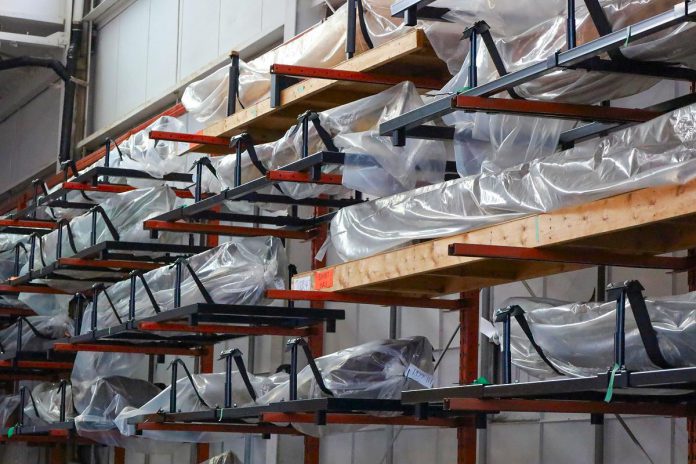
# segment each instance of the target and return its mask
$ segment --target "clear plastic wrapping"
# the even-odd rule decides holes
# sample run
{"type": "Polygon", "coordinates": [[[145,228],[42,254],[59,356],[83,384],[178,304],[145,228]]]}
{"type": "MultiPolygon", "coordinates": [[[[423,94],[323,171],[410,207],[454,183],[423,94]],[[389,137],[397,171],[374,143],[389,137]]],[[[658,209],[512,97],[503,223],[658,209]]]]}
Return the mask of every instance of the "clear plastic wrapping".
{"type": "MultiPolygon", "coordinates": [[[[513,298],[505,302],[502,306],[519,305],[523,309],[535,340],[555,367],[566,375],[575,376],[586,376],[608,371],[613,364],[613,336],[615,329],[616,302],[594,303],[573,303],[547,299],[513,298]]],[[[660,349],[665,359],[674,367],[696,367],[696,348],[692,342],[696,333],[696,291],[683,295],[654,298],[646,298],[646,304],[652,324],[656,332],[660,349]]],[[[511,325],[511,347],[513,364],[539,378],[552,377],[556,375],[536,353],[517,323],[513,321],[511,325]]],[[[649,360],[641,340],[633,314],[627,301],[625,323],[626,345],[626,367],[630,370],[643,370],[658,369],[649,360]]],[[[498,331],[502,334],[502,324],[496,324],[498,331]]]]}
{"type": "Polygon", "coordinates": [[[222,454],[215,456],[205,461],[200,464],[243,464],[232,452],[227,452],[222,454]]]}
{"type": "MultiPolygon", "coordinates": [[[[495,8],[503,3],[517,6],[518,2],[495,2],[489,11],[479,11],[479,18],[489,22],[495,43],[508,72],[513,72],[541,61],[566,47],[566,8],[558,9],[558,2],[551,2],[550,8],[542,7],[537,10],[547,15],[534,16],[537,22],[515,22],[522,12],[526,13],[533,10],[527,7],[513,11],[495,8]],[[524,24],[527,28],[521,29],[520,24],[524,24]]],[[[516,93],[525,98],[592,103],[633,95],[649,88],[660,80],[636,75],[593,72],[563,69],[555,71],[515,88],[516,93]]],[[[657,61],[692,66],[696,57],[696,48],[691,46],[696,35],[696,31],[688,22],[640,40],[628,41],[621,49],[625,57],[647,61],[657,61]]],[[[676,0],[600,0],[601,5],[613,30],[625,27],[671,9],[680,2],[676,0]]],[[[598,33],[584,4],[577,1],[576,12],[576,38],[578,45],[598,38],[598,33]]],[[[479,82],[486,83],[499,77],[488,52],[482,44],[477,58],[479,82]]],[[[461,7],[446,16],[451,20],[462,23],[473,19],[469,10],[461,7]]]]}
{"type": "MultiPolygon", "coordinates": [[[[331,16],[285,43],[247,63],[240,61],[239,91],[238,111],[241,105],[246,108],[268,97],[270,88],[270,65],[279,64],[332,68],[345,60],[348,8],[344,4],[331,16]]],[[[226,117],[229,73],[227,66],[204,78],[189,85],[182,96],[182,101],[188,112],[195,116],[198,122],[208,124],[226,117]]],[[[409,31],[399,19],[391,17],[390,10],[391,0],[363,0],[365,24],[372,43],[376,47],[409,31]]],[[[459,68],[466,47],[459,39],[465,26],[458,24],[425,22],[420,24],[424,29],[437,55],[455,71],[459,68]]],[[[356,53],[362,53],[368,49],[358,21],[356,39],[356,53]]]]}
{"type": "Polygon", "coordinates": [[[696,176],[696,105],[691,105],[642,124],[615,133],[595,143],[588,143],[496,173],[487,172],[438,184],[348,207],[338,211],[331,224],[331,240],[341,259],[348,260],[371,255],[415,240],[452,235],[530,214],[545,212],[643,188],[667,184],[684,184],[696,176]]]}
{"type": "Polygon", "coordinates": [[[10,419],[17,410],[20,403],[20,399],[19,395],[0,395],[0,427],[10,426],[15,425],[10,423],[10,419]]]}
{"type": "MultiPolygon", "coordinates": [[[[195,386],[195,390],[188,377],[183,377],[177,381],[176,399],[177,409],[183,412],[203,411],[224,406],[225,373],[220,373],[192,375],[195,386]],[[204,403],[199,399],[198,394],[203,399],[204,403]]],[[[116,418],[115,423],[122,434],[129,436],[135,433],[135,427],[126,422],[130,418],[155,413],[162,410],[168,411],[170,400],[171,387],[168,387],[140,408],[126,408],[116,418]]],[[[205,432],[175,432],[145,431],[142,436],[155,440],[159,440],[183,442],[211,442],[224,440],[224,435],[205,432]]],[[[249,379],[258,398],[265,394],[287,378],[287,374],[278,374],[268,377],[256,376],[249,373],[249,379]]],[[[240,407],[254,404],[238,372],[233,370],[232,377],[232,399],[240,407]]]]}
{"type": "MultiPolygon", "coordinates": [[[[338,398],[389,399],[400,399],[402,390],[424,388],[433,385],[424,385],[406,376],[407,370],[412,366],[431,376],[434,370],[432,348],[427,338],[420,336],[402,339],[374,341],[339,351],[316,359],[316,363],[326,387],[338,398]]],[[[298,399],[308,399],[326,397],[319,387],[309,365],[298,373],[298,399]]],[[[285,382],[258,399],[258,403],[263,404],[289,401],[289,382],[285,382]]],[[[296,428],[306,434],[317,435],[326,433],[327,429],[308,424],[292,424],[296,428]]],[[[329,432],[354,430],[354,427],[330,427],[329,432]]]]}
{"type": "MultiPolygon", "coordinates": [[[[31,392],[34,401],[33,404],[28,394],[24,407],[25,425],[44,425],[60,421],[61,397],[61,386],[59,383],[43,382],[36,385],[31,392]]],[[[72,394],[70,384],[65,385],[65,414],[66,420],[71,420],[74,416],[74,408],[72,400],[72,394]]]]}
{"type": "MultiPolygon", "coordinates": [[[[22,325],[22,345],[21,350],[31,352],[45,352],[53,347],[53,342],[58,339],[73,335],[73,321],[69,318],[66,313],[49,316],[30,316],[21,321],[22,325]]],[[[17,347],[18,333],[18,322],[0,331],[0,341],[2,352],[6,353],[10,353],[15,351],[17,347]]]]}
{"type": "MultiPolygon", "coordinates": [[[[229,241],[217,247],[189,258],[188,262],[214,301],[219,304],[262,304],[267,303],[264,296],[266,290],[271,288],[280,289],[286,288],[288,275],[288,266],[285,250],[280,239],[273,237],[232,237],[229,241]]],[[[174,289],[176,270],[175,266],[165,266],[143,274],[145,279],[162,312],[174,308],[174,289]]],[[[130,290],[130,279],[116,283],[107,289],[108,294],[114,304],[115,309],[123,320],[128,318],[130,290]]],[[[205,301],[186,266],[182,266],[181,301],[182,306],[205,301]]],[[[140,280],[136,280],[136,319],[154,315],[155,311],[140,280]]],[[[97,327],[102,328],[117,325],[118,321],[108,301],[101,297],[98,301],[98,316],[97,327]]],[[[92,309],[87,308],[84,314],[82,327],[91,327],[92,309]]]]}
{"type": "Polygon", "coordinates": [[[161,389],[155,385],[143,380],[116,375],[100,378],[95,382],[89,402],[79,415],[75,417],[75,426],[79,435],[105,445],[114,446],[124,446],[127,442],[118,430],[114,422],[116,418],[124,409],[141,407],[160,393],[161,389]]]}
{"type": "MultiPolygon", "coordinates": [[[[274,49],[247,63],[240,61],[239,91],[239,102],[246,108],[268,97],[270,88],[270,65],[277,63],[282,64],[331,68],[345,60],[345,47],[347,32],[348,5],[344,5],[328,18],[274,49]]],[[[188,86],[182,96],[182,102],[189,113],[193,114],[198,122],[211,123],[226,116],[229,72],[227,67],[223,67],[211,75],[188,86]]],[[[371,36],[379,43],[393,37],[397,29],[401,31],[388,17],[380,16],[381,8],[376,11],[370,6],[371,2],[367,4],[365,19],[371,36]]],[[[368,49],[359,29],[356,38],[356,51],[360,53],[368,49]]],[[[387,3],[382,0],[373,3],[387,3]]]]}
{"type": "MultiPolygon", "coordinates": [[[[133,242],[184,243],[185,235],[167,232],[160,233],[158,240],[151,238],[149,231],[143,230],[143,221],[157,215],[173,210],[181,204],[171,188],[163,185],[155,187],[130,191],[112,196],[100,205],[119,234],[118,241],[125,242],[133,242]]],[[[88,212],[69,221],[76,251],[80,251],[90,246],[92,226],[92,213],[88,212]]],[[[34,270],[55,262],[58,230],[49,233],[37,240],[34,262],[34,270]]],[[[117,241],[108,228],[102,216],[98,214],[96,233],[96,243],[107,241],[117,241]]],[[[65,226],[62,234],[61,253],[64,258],[74,253],[67,228],[65,226]]],[[[87,279],[91,276],[99,275],[99,271],[91,272],[59,271],[74,277],[87,279]]],[[[68,285],[66,281],[53,280],[48,283],[55,286],[68,285]]],[[[21,272],[28,272],[29,265],[27,261],[21,272]]]]}
{"type": "MultiPolygon", "coordinates": [[[[380,93],[319,113],[320,124],[328,133],[339,150],[346,153],[343,182],[346,187],[375,195],[386,195],[414,188],[418,185],[440,182],[444,177],[447,155],[443,142],[410,139],[404,147],[394,147],[388,137],[378,136],[379,124],[423,105],[423,100],[412,83],[404,82],[380,93]]],[[[293,125],[279,141],[255,146],[255,150],[259,159],[267,169],[275,169],[299,159],[301,155],[302,131],[293,125]]],[[[236,162],[236,154],[213,159],[217,174],[216,178],[207,170],[203,171],[203,185],[205,190],[216,192],[233,187],[236,162]]],[[[321,194],[341,195],[349,192],[337,186],[294,183],[279,183],[284,193],[294,198],[304,198],[321,194]]],[[[247,182],[262,176],[245,152],[242,158],[242,182],[247,182]]],[[[313,124],[309,124],[309,154],[326,149],[313,124]]],[[[324,172],[340,171],[340,166],[328,166],[324,172]]]]}

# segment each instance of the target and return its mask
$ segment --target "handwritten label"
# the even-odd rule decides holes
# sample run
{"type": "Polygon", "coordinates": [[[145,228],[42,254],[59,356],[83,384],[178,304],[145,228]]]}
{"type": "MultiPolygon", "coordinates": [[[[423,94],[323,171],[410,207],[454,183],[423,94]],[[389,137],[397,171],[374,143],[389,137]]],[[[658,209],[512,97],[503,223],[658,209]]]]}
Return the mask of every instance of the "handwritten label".
{"type": "Polygon", "coordinates": [[[325,270],[315,272],[314,277],[314,286],[315,290],[327,289],[333,287],[334,275],[334,269],[330,268],[325,270]]]}
{"type": "Polygon", "coordinates": [[[311,291],[311,275],[306,276],[300,277],[293,279],[292,284],[292,289],[300,291],[311,291]]]}
{"type": "Polygon", "coordinates": [[[433,375],[428,374],[411,363],[406,370],[404,376],[415,381],[421,385],[427,388],[432,388],[434,382],[433,375]]]}

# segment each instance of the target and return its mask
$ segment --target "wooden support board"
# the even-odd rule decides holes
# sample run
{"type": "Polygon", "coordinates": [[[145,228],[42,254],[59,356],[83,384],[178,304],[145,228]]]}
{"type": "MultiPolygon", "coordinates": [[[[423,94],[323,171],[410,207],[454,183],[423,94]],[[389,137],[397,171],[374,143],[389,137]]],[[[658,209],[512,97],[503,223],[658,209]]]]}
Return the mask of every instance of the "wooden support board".
{"type": "Polygon", "coordinates": [[[453,243],[463,243],[534,247],[575,246],[641,254],[656,254],[696,247],[696,180],[684,185],[648,188],[548,213],[530,216],[453,236],[429,241],[369,257],[298,275],[293,278],[293,288],[310,285],[312,290],[331,291],[358,291],[362,293],[389,294],[430,297],[475,289],[579,269],[585,266],[556,263],[516,261],[482,258],[448,256],[448,246],[453,243]]]}
{"type": "MultiPolygon", "coordinates": [[[[386,85],[322,79],[307,79],[289,87],[281,92],[281,105],[277,108],[271,108],[269,97],[250,107],[243,109],[203,130],[202,134],[208,136],[232,136],[245,132],[250,133],[257,144],[278,140],[292,125],[296,124],[298,116],[308,110],[322,111],[378,93],[390,87],[386,85]]],[[[402,36],[356,56],[334,67],[338,70],[379,73],[395,76],[403,76],[404,81],[416,76],[441,79],[444,86],[450,77],[446,64],[437,57],[423,30],[414,28],[402,36]]],[[[190,151],[207,152],[207,146],[191,147],[190,151]]],[[[211,147],[209,153],[220,153],[220,147],[211,147]]]]}

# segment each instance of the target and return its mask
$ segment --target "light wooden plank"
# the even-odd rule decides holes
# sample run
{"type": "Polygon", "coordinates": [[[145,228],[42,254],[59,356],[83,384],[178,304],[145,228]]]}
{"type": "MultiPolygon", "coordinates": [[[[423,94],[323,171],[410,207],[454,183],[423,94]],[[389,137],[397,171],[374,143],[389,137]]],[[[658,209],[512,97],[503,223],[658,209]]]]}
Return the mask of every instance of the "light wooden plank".
{"type": "MultiPolygon", "coordinates": [[[[531,216],[445,238],[441,238],[330,267],[333,273],[333,286],[319,290],[329,291],[366,290],[372,288],[389,289],[396,293],[417,282],[417,276],[428,274],[429,283],[423,284],[428,289],[442,289],[441,294],[481,287],[481,279],[490,278],[502,283],[578,269],[582,266],[560,265],[556,263],[505,262],[508,273],[501,273],[501,261],[480,258],[454,257],[448,255],[448,246],[452,243],[486,244],[531,247],[544,247],[576,245],[610,248],[616,251],[655,253],[663,253],[696,246],[696,233],[689,229],[690,220],[696,219],[696,180],[684,185],[644,189],[548,213],[531,216]],[[433,274],[438,274],[442,282],[432,283],[433,274]]],[[[298,279],[313,273],[304,273],[294,277],[298,279]]]]}

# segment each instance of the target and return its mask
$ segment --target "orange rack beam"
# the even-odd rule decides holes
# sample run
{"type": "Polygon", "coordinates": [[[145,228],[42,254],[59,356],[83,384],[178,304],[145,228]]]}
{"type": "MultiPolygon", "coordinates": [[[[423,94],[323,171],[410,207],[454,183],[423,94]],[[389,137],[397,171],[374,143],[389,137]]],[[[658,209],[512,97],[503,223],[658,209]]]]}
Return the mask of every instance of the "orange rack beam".
{"type": "Polygon", "coordinates": [[[684,417],[693,415],[692,408],[682,404],[643,403],[637,402],[614,402],[608,403],[601,401],[540,400],[518,399],[495,399],[453,398],[444,400],[445,409],[450,411],[479,412],[487,412],[487,413],[504,411],[523,412],[573,413],[582,414],[639,414],[684,417]]]}
{"type": "Polygon", "coordinates": [[[314,183],[319,184],[342,185],[342,176],[337,174],[321,174],[318,179],[315,180],[308,172],[302,172],[283,170],[274,170],[266,172],[266,177],[269,181],[278,182],[314,183]]]}
{"type": "Polygon", "coordinates": [[[235,326],[206,324],[192,325],[173,323],[141,322],[137,325],[140,330],[147,331],[180,332],[186,332],[206,334],[229,334],[252,335],[272,335],[302,337],[309,335],[310,330],[305,328],[297,329],[274,327],[242,326],[235,326]]]}
{"type": "Polygon", "coordinates": [[[52,221],[42,220],[36,220],[14,219],[0,219],[0,227],[16,227],[31,228],[52,229],[56,229],[56,223],[52,221]]]}
{"type": "MultiPolygon", "coordinates": [[[[455,419],[432,418],[421,420],[411,416],[403,416],[383,417],[364,414],[336,413],[327,413],[326,418],[327,424],[383,425],[419,426],[448,427],[457,427],[461,422],[461,420],[455,419]]],[[[274,412],[270,413],[261,413],[261,422],[278,423],[316,423],[317,417],[315,413],[287,413],[274,412]]]]}
{"type": "Polygon", "coordinates": [[[73,362],[60,362],[42,361],[2,360],[0,363],[0,368],[8,368],[31,369],[60,370],[58,371],[72,370],[73,366],[73,362]]]}
{"type": "Polygon", "coordinates": [[[58,261],[61,265],[92,268],[99,269],[117,269],[140,270],[153,270],[163,266],[165,264],[142,261],[118,260],[98,260],[74,258],[60,258],[58,261]]]}
{"type": "MultiPolygon", "coordinates": [[[[113,184],[101,183],[96,186],[89,184],[74,182],[64,182],[62,185],[62,189],[69,190],[91,192],[116,193],[123,193],[137,189],[129,185],[121,184],[113,184]]],[[[177,197],[182,198],[193,198],[193,194],[189,191],[184,189],[173,189],[177,197]]]]}
{"type": "Polygon", "coordinates": [[[48,294],[67,294],[69,293],[51,287],[35,285],[10,285],[0,284],[0,293],[25,293],[48,294]]]}
{"type": "Polygon", "coordinates": [[[203,432],[235,433],[244,434],[260,434],[293,435],[298,435],[301,433],[290,427],[285,427],[269,425],[259,425],[251,424],[247,425],[227,424],[189,423],[172,423],[150,422],[136,423],[136,430],[143,431],[180,431],[203,432]]]}
{"type": "Polygon", "coordinates": [[[270,70],[271,74],[275,74],[294,77],[311,78],[379,84],[387,85],[391,86],[396,85],[407,80],[414,83],[419,88],[433,90],[440,90],[443,84],[441,80],[436,79],[413,76],[407,79],[402,76],[397,76],[335,69],[281,64],[272,64],[270,70]]]}
{"type": "Polygon", "coordinates": [[[333,302],[358,303],[385,306],[399,306],[425,308],[443,309],[454,310],[461,309],[468,304],[468,300],[460,299],[451,300],[422,298],[398,297],[363,294],[331,292],[292,290],[278,290],[272,289],[266,291],[266,297],[272,299],[276,299],[296,301],[314,301],[333,302]]]}
{"type": "Polygon", "coordinates": [[[251,237],[262,236],[272,236],[280,238],[306,240],[310,239],[317,233],[312,230],[308,231],[280,229],[247,227],[220,225],[216,224],[185,223],[154,220],[148,220],[143,222],[144,230],[151,230],[190,233],[196,233],[251,237]]]}
{"type": "Polygon", "coordinates": [[[74,344],[70,343],[54,343],[54,350],[64,352],[80,352],[84,351],[89,352],[120,353],[132,353],[156,355],[196,356],[201,356],[205,355],[210,351],[206,348],[184,348],[168,347],[146,346],[135,344],[128,345],[124,344],[78,343],[74,344]]]}
{"type": "Polygon", "coordinates": [[[585,120],[599,122],[640,123],[648,121],[661,115],[662,113],[648,110],[590,105],[500,98],[493,98],[458,95],[453,98],[453,107],[461,110],[480,111],[492,113],[500,113],[549,117],[562,119],[585,120]]]}

